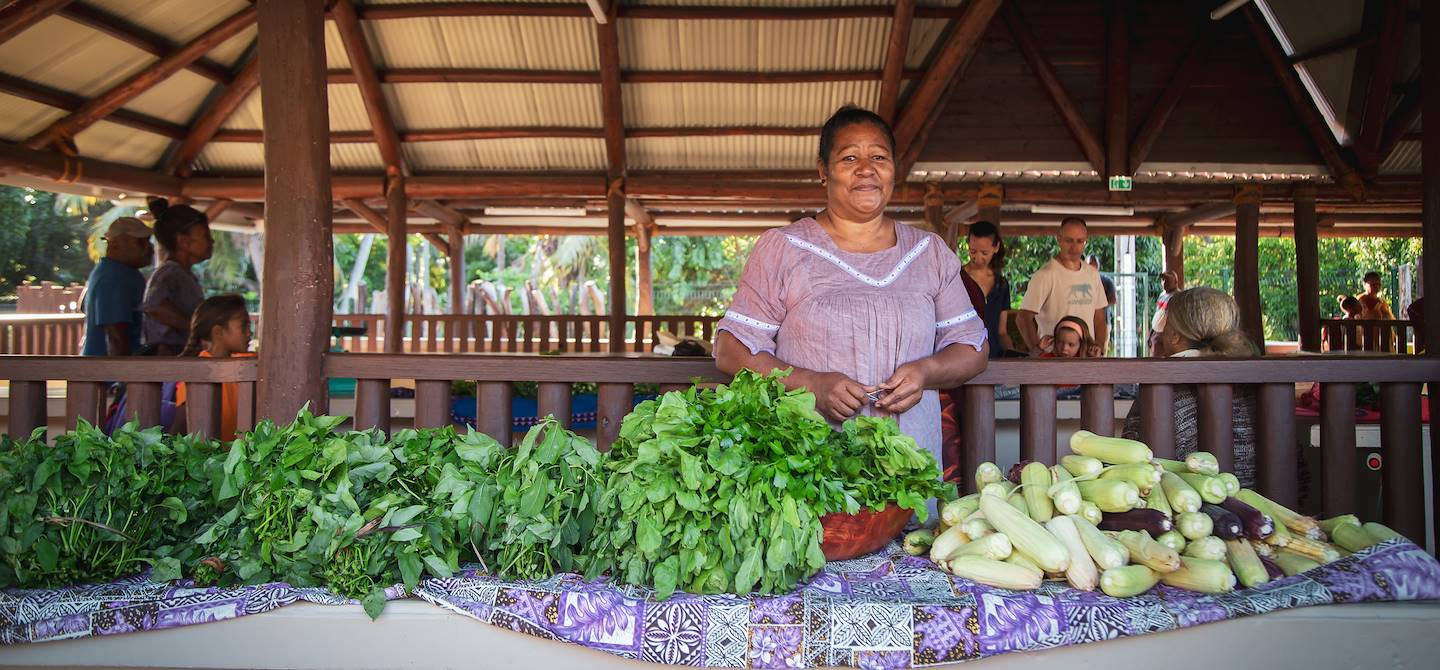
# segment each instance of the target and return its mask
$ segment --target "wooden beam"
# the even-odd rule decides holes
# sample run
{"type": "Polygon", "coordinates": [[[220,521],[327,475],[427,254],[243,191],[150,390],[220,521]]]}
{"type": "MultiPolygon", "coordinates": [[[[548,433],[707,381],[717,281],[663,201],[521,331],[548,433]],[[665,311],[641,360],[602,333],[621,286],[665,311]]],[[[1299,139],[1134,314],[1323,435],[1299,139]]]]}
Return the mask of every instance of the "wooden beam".
{"type": "Polygon", "coordinates": [[[1183,288],[1185,284],[1185,237],[1189,230],[1188,226],[1171,224],[1162,220],[1159,226],[1163,247],[1164,270],[1175,275],[1178,286],[1183,288]]]}
{"type": "Polygon", "coordinates": [[[451,254],[451,246],[440,233],[431,232],[422,233],[422,238],[434,247],[438,252],[447,257],[451,254]]]}
{"type": "Polygon", "coordinates": [[[1410,132],[1420,118],[1421,108],[1421,96],[1417,86],[1413,92],[1405,94],[1392,112],[1379,146],[1377,157],[1379,164],[1383,164],[1392,154],[1400,141],[1408,140],[1413,141],[1422,139],[1417,136],[1412,136],[1410,132]]]}
{"type": "Polygon", "coordinates": [[[1296,191],[1293,206],[1293,233],[1296,251],[1296,280],[1298,323],[1298,332],[1301,350],[1319,353],[1321,348],[1319,286],[1318,222],[1313,188],[1296,191]]]}
{"type": "Polygon", "coordinates": [[[1404,0],[1384,0],[1382,23],[1378,41],[1374,47],[1374,65],[1370,74],[1360,133],[1354,144],[1357,161],[1362,177],[1372,180],[1378,173],[1378,166],[1381,159],[1380,147],[1388,119],[1388,109],[1399,66],[1402,44],[1406,27],[1405,13],[1408,5],[1404,0]]]}
{"type": "Polygon", "coordinates": [[[1263,197],[1259,185],[1248,185],[1237,188],[1234,200],[1236,206],[1235,247],[1233,282],[1233,291],[1239,311],[1240,328],[1263,353],[1265,343],[1260,295],[1259,254],[1259,206],[1263,197]]]}
{"type": "Polygon", "coordinates": [[[1364,188],[1359,174],[1341,154],[1334,137],[1313,101],[1300,83],[1295,72],[1265,20],[1253,5],[1243,8],[1253,37],[1310,137],[1313,144],[1324,160],[1337,182],[1356,200],[1364,198],[1364,188]]]}
{"type": "Polygon", "coordinates": [[[1128,0],[1113,0],[1106,4],[1107,27],[1105,88],[1106,104],[1105,108],[1106,170],[1100,174],[1108,176],[1118,175],[1131,176],[1134,172],[1134,166],[1129,163],[1129,108],[1130,84],[1129,18],[1131,6],[1128,0]]]}
{"type": "Polygon", "coordinates": [[[362,219],[376,232],[383,235],[388,233],[388,219],[371,208],[362,200],[354,198],[345,198],[340,201],[343,205],[362,219]]]}
{"type": "Polygon", "coordinates": [[[610,3],[619,0],[585,0],[585,4],[589,9],[596,22],[602,24],[607,23],[610,19],[609,15],[610,3]]]}
{"type": "MultiPolygon", "coordinates": [[[[1429,271],[1423,273],[1423,296],[1440,298],[1440,274],[1433,259],[1440,259],[1440,135],[1432,131],[1422,141],[1421,152],[1422,156],[1423,230],[1422,257],[1431,259],[1429,271]]],[[[1422,108],[1432,120],[1440,118],[1440,95],[1435,95],[1434,91],[1440,91],[1440,49],[1421,49],[1421,85],[1433,93],[1422,100],[1422,108]]],[[[1423,13],[1421,24],[1421,41],[1427,38],[1434,44],[1440,44],[1440,12],[1433,7],[1423,13]]],[[[1432,482],[1440,482],[1440,458],[1435,458],[1434,454],[1440,454],[1440,431],[1432,430],[1429,444],[1432,454],[1430,476],[1432,482]]],[[[1430,360],[1440,354],[1440,327],[1432,325],[1424,333],[1425,352],[1430,360]]],[[[1440,300],[1432,300],[1423,304],[1423,318],[1428,324],[1440,324],[1440,300]]],[[[1432,533],[1440,539],[1440,496],[1433,496],[1431,514],[1432,533]]],[[[1440,415],[1440,394],[1431,391],[1428,401],[1432,417],[1440,415]]],[[[1425,381],[1429,383],[1431,389],[1440,388],[1440,376],[1429,376],[1425,381]]]]}
{"type": "Polygon", "coordinates": [[[13,0],[0,9],[0,45],[65,7],[72,0],[13,0]]]}
{"type": "MultiPolygon", "coordinates": [[[[80,109],[87,102],[86,98],[58,89],[46,86],[6,74],[0,72],[0,91],[15,96],[69,112],[80,109]]],[[[183,138],[187,132],[185,128],[177,124],[144,114],[123,109],[118,109],[108,119],[120,125],[174,139],[183,138]]]]}
{"type": "Polygon", "coordinates": [[[1303,51],[1294,54],[1289,57],[1290,64],[1298,64],[1344,51],[1374,44],[1376,39],[1375,35],[1363,31],[1332,40],[1303,51]]]}
{"type": "MultiPolygon", "coordinates": [[[[148,30],[106,11],[85,3],[74,3],[66,6],[59,14],[65,18],[94,29],[157,57],[161,59],[178,49],[179,45],[161,35],[148,30]]],[[[230,82],[231,74],[228,68],[209,59],[199,58],[185,67],[189,70],[223,85],[230,82]]]]}
{"type": "MultiPolygon", "coordinates": [[[[530,138],[561,138],[604,139],[607,129],[563,126],[460,128],[440,128],[397,131],[397,138],[403,143],[530,138]]],[[[758,136],[803,137],[819,135],[819,128],[811,126],[799,127],[777,126],[727,126],[723,127],[657,127],[631,128],[626,130],[626,138],[729,137],[758,136]]],[[[258,143],[262,141],[264,131],[257,129],[218,130],[210,141],[230,143],[258,143]]],[[[373,143],[377,139],[371,131],[335,131],[330,134],[330,143],[373,143]]]]}
{"type": "Polygon", "coordinates": [[[415,203],[415,210],[442,223],[447,229],[452,227],[461,229],[462,233],[470,226],[470,218],[462,212],[445,205],[435,200],[422,200],[415,203]]]}
{"type": "Polygon", "coordinates": [[[636,267],[637,315],[651,315],[655,313],[653,299],[653,276],[651,259],[652,237],[656,233],[657,224],[645,207],[632,198],[627,198],[625,202],[626,216],[634,220],[634,233],[636,240],[636,267]]]}
{"type": "MultiPolygon", "coordinates": [[[[618,18],[637,19],[769,21],[825,21],[838,19],[886,18],[891,16],[890,8],[884,5],[864,6],[841,6],[801,7],[656,6],[622,6],[618,13],[618,18]]],[[[475,17],[558,17],[591,18],[593,14],[588,4],[578,2],[561,4],[536,3],[438,2],[361,7],[360,16],[362,20],[394,20],[412,18],[475,17]]],[[[934,19],[955,19],[961,16],[963,9],[954,7],[916,7],[915,17],[934,19]]]]}
{"type": "Polygon", "coordinates": [[[876,112],[892,124],[895,120],[895,116],[902,73],[908,53],[909,38],[915,6],[915,0],[896,0],[883,65],[883,69],[879,106],[876,112]]]}
{"type": "Polygon", "coordinates": [[[449,241],[449,247],[447,255],[449,259],[450,306],[452,314],[466,314],[466,279],[465,238],[464,229],[457,225],[447,226],[447,233],[449,241]]]}
{"type": "Polygon", "coordinates": [[[620,6],[620,2],[612,2],[609,9],[611,21],[596,24],[596,36],[601,86],[601,111],[604,124],[608,174],[611,179],[623,177],[626,169],[625,146],[625,132],[623,116],[623,101],[621,89],[618,29],[614,18],[620,6]]]}
{"type": "MultiPolygon", "coordinates": [[[[0,141],[0,172],[17,173],[61,183],[75,184],[141,194],[179,196],[183,190],[183,181],[172,176],[140,169],[127,165],[85,158],[73,159],[56,152],[31,149],[0,141]]],[[[263,186],[246,193],[258,197],[263,186]]]]}
{"type": "Polygon", "coordinates": [[[399,139],[379,82],[371,53],[351,0],[337,0],[331,10],[330,15],[343,43],[371,125],[374,138],[388,172],[409,175],[408,169],[405,165],[399,139]]]}
{"type": "Polygon", "coordinates": [[[1200,58],[1208,42],[1209,32],[1207,23],[1203,24],[1198,35],[1193,39],[1179,63],[1166,80],[1166,86],[1130,144],[1129,165],[1132,171],[1138,170],[1147,157],[1179,102],[1199,71],[1200,58]]]}
{"type": "MultiPolygon", "coordinates": [[[[840,70],[765,72],[725,70],[631,70],[620,72],[621,83],[716,83],[771,84],[818,83],[882,80],[883,72],[874,70],[840,70]]],[[[538,84],[599,84],[601,80],[599,71],[511,69],[437,68],[395,68],[377,70],[377,76],[382,83],[393,84],[426,83],[515,83],[538,84]]],[[[328,83],[356,83],[353,71],[336,69],[329,72],[328,83]]],[[[902,79],[917,79],[923,76],[923,70],[906,69],[901,72],[902,79]]]]}
{"type": "MultiPolygon", "coordinates": [[[[625,211],[627,199],[624,179],[612,179],[607,192],[607,245],[609,270],[608,295],[609,304],[608,327],[608,350],[612,353],[624,352],[627,302],[626,297],[626,215],[625,211]]],[[[615,25],[613,21],[606,25],[615,25]]]]}
{"type": "Polygon", "coordinates": [[[1197,206],[1182,212],[1165,214],[1161,217],[1165,226],[1184,228],[1196,224],[1223,218],[1233,217],[1236,210],[1236,205],[1233,199],[1222,202],[1215,202],[1197,206]]]}
{"type": "Polygon", "coordinates": [[[29,138],[24,145],[30,148],[40,148],[54,141],[69,141],[77,134],[115,111],[136,97],[168,78],[177,71],[254,23],[257,13],[253,6],[247,5],[240,10],[176,51],[143,69],[101,95],[89,101],[78,110],[52,124],[45,130],[29,138]]]}
{"type": "Polygon", "coordinates": [[[1078,107],[1065,91],[1052,66],[1041,50],[1038,42],[1026,23],[1015,3],[1007,3],[1001,11],[1007,27],[1032,72],[1039,82],[1079,146],[1086,159],[1099,174],[1105,175],[1105,151],[1091,128],[1085,120],[1078,107]]]}
{"type": "MultiPolygon", "coordinates": [[[[898,154],[912,153],[918,155],[918,139],[927,129],[927,122],[933,122],[933,113],[944,104],[943,95],[953,84],[969,59],[975,52],[986,29],[1000,4],[1000,0],[974,0],[965,3],[963,16],[952,26],[927,67],[924,77],[915,84],[894,126],[898,154]]],[[[897,178],[903,180],[906,172],[897,172],[897,178]]],[[[900,167],[906,169],[903,160],[900,167]]]]}
{"type": "Polygon", "coordinates": [[[212,222],[218,219],[218,217],[226,211],[234,204],[233,201],[225,199],[217,199],[210,204],[204,211],[207,220],[212,222]]]}
{"type": "Polygon", "coordinates": [[[258,0],[258,10],[247,6],[249,20],[259,20],[259,55],[268,92],[261,103],[266,127],[286,129],[266,141],[265,199],[267,220],[261,298],[261,338],[266,344],[257,375],[258,417],[288,423],[307,402],[317,412],[325,411],[325,380],[322,374],[323,357],[330,344],[333,297],[330,165],[329,149],[323,140],[329,126],[327,96],[313,94],[324,89],[324,15],[321,3],[286,0],[258,0]]]}
{"type": "MultiPolygon", "coordinates": [[[[192,171],[191,164],[243,102],[253,93],[260,83],[260,67],[258,57],[253,57],[237,74],[224,91],[199,112],[190,125],[190,129],[179,146],[164,165],[163,171],[187,177],[192,171]]],[[[263,142],[263,137],[257,132],[256,142],[263,142]]]]}
{"type": "Polygon", "coordinates": [[[387,216],[387,247],[386,290],[387,304],[384,348],[387,353],[403,353],[403,338],[406,309],[407,275],[407,226],[408,204],[405,176],[394,174],[386,182],[387,216]]]}

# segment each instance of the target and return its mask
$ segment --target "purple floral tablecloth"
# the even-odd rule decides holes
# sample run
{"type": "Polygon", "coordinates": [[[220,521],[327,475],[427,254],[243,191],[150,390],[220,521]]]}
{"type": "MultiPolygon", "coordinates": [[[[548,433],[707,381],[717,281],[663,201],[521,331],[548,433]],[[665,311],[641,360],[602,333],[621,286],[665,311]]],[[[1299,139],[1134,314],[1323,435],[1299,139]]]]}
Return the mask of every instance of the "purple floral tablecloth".
{"type": "MultiPolygon", "coordinates": [[[[895,544],[874,555],[830,565],[795,593],[779,597],[693,596],[677,594],[666,602],[654,602],[644,589],[586,582],[571,574],[539,582],[511,583],[469,571],[455,578],[423,580],[414,596],[465,616],[547,640],[569,642],[632,659],[704,667],[788,667],[853,666],[869,668],[923,667],[1018,651],[1042,649],[1170,630],[1290,608],[1338,603],[1440,599],[1440,563],[1412,543],[1389,541],[1309,572],[1215,597],[1161,586],[1141,596],[1119,600],[1094,592],[1080,592],[1052,580],[1033,592],[1016,592],[984,586],[937,571],[927,560],[905,556],[895,544]]],[[[137,579],[50,591],[0,591],[0,643],[11,644],[170,628],[261,613],[299,600],[327,604],[347,602],[319,589],[299,589],[283,584],[217,589],[184,588],[137,579]]]]}

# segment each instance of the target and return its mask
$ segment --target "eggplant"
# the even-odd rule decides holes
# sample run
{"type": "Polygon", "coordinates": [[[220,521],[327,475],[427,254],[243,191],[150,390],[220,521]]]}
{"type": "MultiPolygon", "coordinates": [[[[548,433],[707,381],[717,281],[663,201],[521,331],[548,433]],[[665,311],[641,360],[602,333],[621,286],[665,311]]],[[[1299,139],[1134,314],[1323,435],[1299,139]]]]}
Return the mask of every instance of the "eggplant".
{"type": "Polygon", "coordinates": [[[1174,525],[1170,518],[1158,510],[1143,508],[1137,508],[1125,512],[1113,513],[1105,513],[1097,527],[1102,530],[1115,531],[1123,531],[1127,530],[1142,531],[1149,533],[1152,537],[1161,535],[1174,529],[1174,525]]]}
{"type": "Polygon", "coordinates": [[[1006,476],[1006,479],[1017,486],[1021,484],[1021,473],[1025,466],[1034,461],[1025,460],[1021,460],[1013,466],[1008,472],[1006,476]]]}
{"type": "Polygon", "coordinates": [[[1286,574],[1273,560],[1262,557],[1260,559],[1262,564],[1265,568],[1271,580],[1276,580],[1284,578],[1286,574]]]}
{"type": "Polygon", "coordinates": [[[1258,540],[1267,538],[1274,533],[1275,527],[1272,519],[1254,507],[1233,497],[1228,497],[1219,505],[1238,517],[1243,525],[1245,534],[1248,538],[1258,540]]]}
{"type": "Polygon", "coordinates": [[[1241,539],[1244,535],[1244,525],[1237,516],[1219,505],[1204,503],[1200,511],[1210,516],[1213,522],[1213,535],[1223,540],[1241,539]]]}

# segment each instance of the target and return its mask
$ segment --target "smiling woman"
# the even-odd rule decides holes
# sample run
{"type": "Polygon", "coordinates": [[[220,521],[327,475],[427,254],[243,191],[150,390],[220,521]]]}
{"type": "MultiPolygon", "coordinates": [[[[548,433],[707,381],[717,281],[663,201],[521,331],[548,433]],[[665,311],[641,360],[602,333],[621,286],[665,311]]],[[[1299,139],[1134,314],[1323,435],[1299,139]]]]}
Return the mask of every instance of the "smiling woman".
{"type": "Polygon", "coordinates": [[[785,384],[815,392],[818,411],[836,423],[858,414],[896,415],[902,430],[940,459],[939,389],[957,386],[985,369],[986,331],[963,286],[961,263],[938,236],[898,222],[883,213],[894,189],[894,139],[888,123],[869,111],[848,106],[835,113],[822,129],[817,167],[828,202],[823,212],[761,235],[745,267],[733,303],[717,326],[716,361],[722,371],[793,369],[785,384]]]}

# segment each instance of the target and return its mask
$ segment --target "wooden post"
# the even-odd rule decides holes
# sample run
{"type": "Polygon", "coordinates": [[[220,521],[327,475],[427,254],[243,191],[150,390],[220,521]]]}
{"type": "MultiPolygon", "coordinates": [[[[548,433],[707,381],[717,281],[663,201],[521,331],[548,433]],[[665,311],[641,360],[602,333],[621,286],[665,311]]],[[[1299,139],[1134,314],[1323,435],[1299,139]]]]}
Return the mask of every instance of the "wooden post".
{"type": "Polygon", "coordinates": [[[1052,385],[1028,385],[1021,386],[1020,425],[1020,456],[1022,460],[1032,460],[1050,464],[1057,463],[1056,416],[1056,388],[1052,385]]]}
{"type": "Polygon", "coordinates": [[[643,206],[635,200],[626,198],[626,213],[634,222],[637,243],[636,252],[636,263],[637,315],[654,315],[653,278],[651,256],[651,248],[656,227],[653,219],[643,206]]]}
{"type": "MultiPolygon", "coordinates": [[[[104,390],[101,384],[96,382],[84,382],[68,381],[66,395],[66,428],[72,430],[77,427],[79,420],[83,420],[91,425],[98,425],[104,415],[103,403],[105,396],[104,390]]],[[[14,388],[12,384],[12,398],[14,393],[14,388]]]]}
{"type": "Polygon", "coordinates": [[[1271,383],[1258,386],[1258,408],[1259,414],[1257,456],[1259,473],[1257,479],[1262,494],[1283,505],[1294,508],[1298,500],[1298,466],[1295,419],[1295,390],[1293,384],[1271,383]]]}
{"type": "Polygon", "coordinates": [[[403,353],[407,283],[406,279],[407,265],[407,202],[404,177],[393,173],[387,180],[386,194],[388,222],[388,233],[386,280],[387,310],[385,324],[385,352],[390,353],[403,353]]]}
{"type": "Polygon", "coordinates": [[[1294,234],[1297,263],[1297,281],[1298,331],[1301,351],[1321,352],[1319,288],[1318,229],[1315,199],[1315,189],[1311,186],[1296,186],[1294,194],[1294,234]]]}
{"type": "MultiPolygon", "coordinates": [[[[9,432],[12,437],[21,441],[28,439],[34,429],[47,427],[46,381],[10,381],[9,417],[9,432]]],[[[45,439],[43,432],[40,439],[45,439]]]]}
{"type": "Polygon", "coordinates": [[[1265,344],[1259,283],[1259,207],[1263,196],[1259,185],[1245,185],[1237,188],[1235,196],[1236,210],[1236,232],[1233,282],[1234,286],[1233,292],[1240,314],[1240,329],[1247,334],[1263,354],[1265,344]]]}
{"type": "Polygon", "coordinates": [[[625,219],[625,206],[624,179],[615,179],[611,183],[607,200],[608,228],[609,290],[609,352],[614,353],[623,353],[625,343],[626,286],[625,219]]]}
{"type": "Polygon", "coordinates": [[[982,183],[979,188],[977,196],[978,214],[978,219],[991,222],[999,227],[1001,223],[1001,209],[1004,198],[1004,186],[1000,184],[982,183]]]}
{"type": "Polygon", "coordinates": [[[1178,286],[1184,288],[1185,237],[1188,231],[1188,226],[1178,225],[1162,220],[1160,224],[1164,249],[1164,269],[1175,274],[1178,286]]]}
{"type": "MultiPolygon", "coordinates": [[[[926,183],[926,190],[923,201],[924,209],[923,216],[928,229],[940,235],[945,241],[948,248],[954,249],[956,240],[950,229],[946,225],[944,219],[944,202],[939,183],[926,183]]],[[[958,232],[958,227],[953,230],[958,232]]]]}
{"type": "Polygon", "coordinates": [[[1425,512],[1423,506],[1415,503],[1423,502],[1425,495],[1424,487],[1420,384],[1381,384],[1382,424],[1382,441],[1386,449],[1382,491],[1383,499],[1382,506],[1384,523],[1423,546],[1425,537],[1425,512]]]}
{"type": "MultiPolygon", "coordinates": [[[[464,249],[465,245],[464,235],[460,226],[448,226],[450,274],[450,292],[451,314],[460,315],[467,313],[465,301],[466,289],[466,262],[464,249]]],[[[447,332],[447,338],[455,339],[455,334],[447,332]]]]}
{"type": "Polygon", "coordinates": [[[264,127],[285,130],[266,134],[264,144],[266,160],[264,183],[267,222],[264,243],[266,272],[263,277],[261,339],[265,344],[258,371],[258,416],[288,423],[305,403],[323,409],[325,383],[322,373],[323,356],[330,342],[333,285],[332,208],[328,123],[323,3],[286,0],[258,0],[259,56],[267,93],[262,100],[264,127]]]}
{"type": "Polygon", "coordinates": [[[1355,512],[1357,459],[1355,425],[1356,390],[1354,384],[1328,383],[1321,387],[1320,445],[1322,461],[1321,475],[1322,487],[1322,513],[1326,517],[1355,512]]]}
{"type": "Polygon", "coordinates": [[[211,439],[225,439],[220,435],[222,411],[222,388],[220,384],[212,383],[191,383],[186,384],[186,401],[185,406],[187,431],[192,435],[205,437],[211,439]]]}
{"type": "MultiPolygon", "coordinates": [[[[1427,324],[1424,335],[1427,356],[1440,356],[1440,136],[1431,131],[1422,138],[1422,198],[1423,238],[1422,257],[1426,259],[1423,297],[1432,298],[1424,304],[1424,318],[1427,324]]],[[[1422,90],[1440,91],[1440,48],[1422,50],[1422,90]]],[[[1432,11],[1422,13],[1421,39],[1429,38],[1432,44],[1440,44],[1440,12],[1432,11]]],[[[1440,433],[1431,426],[1431,485],[1440,487],[1440,433]]],[[[1432,417],[1440,415],[1440,380],[1432,379],[1429,384],[1429,400],[1432,417]]],[[[1421,101],[1422,113],[1430,111],[1432,119],[1440,118],[1440,95],[1423,95],[1421,101]]],[[[1432,498],[1433,505],[1431,522],[1437,542],[1440,542],[1440,494],[1432,498]]]]}
{"type": "Polygon", "coordinates": [[[1128,0],[1113,0],[1107,3],[1106,96],[1106,174],[1101,176],[1128,176],[1132,174],[1128,161],[1129,136],[1128,131],[1128,106],[1130,91],[1130,62],[1128,46],[1129,34],[1128,20],[1131,9],[1128,0]]]}

